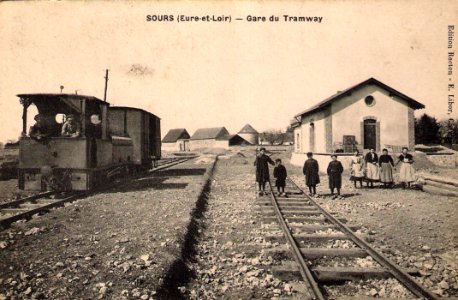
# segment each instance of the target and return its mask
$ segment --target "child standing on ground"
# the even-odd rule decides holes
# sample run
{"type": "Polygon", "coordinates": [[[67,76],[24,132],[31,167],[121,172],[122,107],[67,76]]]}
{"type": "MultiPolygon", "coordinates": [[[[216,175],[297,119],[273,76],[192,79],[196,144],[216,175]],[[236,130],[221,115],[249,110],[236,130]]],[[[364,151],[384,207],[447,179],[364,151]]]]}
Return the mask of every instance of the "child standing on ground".
{"type": "Polygon", "coordinates": [[[342,183],[342,179],[343,167],[340,161],[337,160],[337,155],[333,154],[331,157],[332,160],[329,164],[327,169],[327,173],[329,177],[329,187],[331,191],[331,195],[332,195],[334,199],[340,196],[340,192],[342,183]],[[334,196],[334,190],[337,189],[337,196],[334,196]]]}
{"type": "Polygon", "coordinates": [[[281,159],[276,159],[275,161],[276,165],[274,169],[274,176],[276,179],[276,185],[279,197],[280,196],[286,196],[285,189],[287,174],[286,168],[282,164],[282,163],[281,159]]]}
{"type": "Polygon", "coordinates": [[[357,188],[357,181],[358,183],[359,181],[361,189],[363,187],[364,171],[364,160],[362,156],[360,154],[358,150],[355,150],[354,155],[351,159],[350,165],[351,171],[351,175],[350,180],[354,182],[354,187],[357,188]]]}

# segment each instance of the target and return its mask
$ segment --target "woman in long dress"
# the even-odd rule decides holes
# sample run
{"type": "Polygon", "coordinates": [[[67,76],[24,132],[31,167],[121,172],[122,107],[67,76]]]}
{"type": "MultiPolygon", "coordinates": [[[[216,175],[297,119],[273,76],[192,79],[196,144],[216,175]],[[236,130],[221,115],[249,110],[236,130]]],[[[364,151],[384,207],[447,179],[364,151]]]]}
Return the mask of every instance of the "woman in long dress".
{"type": "Polygon", "coordinates": [[[382,154],[379,159],[380,173],[380,180],[383,184],[384,188],[391,187],[394,181],[393,178],[393,174],[394,162],[392,158],[388,153],[388,149],[383,149],[382,154]]]}
{"type": "Polygon", "coordinates": [[[415,170],[413,166],[414,161],[412,155],[408,153],[408,148],[404,147],[401,154],[398,158],[397,162],[396,163],[396,167],[400,162],[401,164],[399,176],[399,179],[402,184],[405,190],[406,186],[410,188],[411,182],[415,181],[415,170]]]}
{"type": "Polygon", "coordinates": [[[341,162],[337,160],[337,155],[333,154],[332,156],[331,154],[331,160],[332,159],[328,166],[327,171],[327,172],[329,179],[329,187],[331,191],[331,195],[332,195],[334,199],[340,196],[342,181],[343,166],[342,166],[341,162]],[[334,196],[334,190],[337,189],[337,196],[334,196]]]}
{"type": "Polygon", "coordinates": [[[307,155],[308,159],[305,162],[303,168],[303,173],[305,176],[305,182],[309,189],[310,195],[316,195],[316,185],[320,183],[319,172],[319,166],[318,162],[314,159],[313,158],[313,153],[308,151],[307,155]]]}
{"type": "Polygon", "coordinates": [[[369,184],[373,189],[374,185],[374,182],[378,182],[380,180],[378,164],[378,155],[376,154],[374,149],[370,149],[370,152],[367,153],[365,157],[366,169],[366,175],[367,185],[369,188],[369,184]]]}
{"type": "Polygon", "coordinates": [[[351,175],[350,180],[354,182],[354,187],[357,188],[357,182],[361,183],[360,184],[361,189],[362,187],[362,182],[364,178],[364,160],[362,156],[360,154],[358,150],[354,151],[354,156],[351,157],[350,168],[351,166],[351,175]]]}

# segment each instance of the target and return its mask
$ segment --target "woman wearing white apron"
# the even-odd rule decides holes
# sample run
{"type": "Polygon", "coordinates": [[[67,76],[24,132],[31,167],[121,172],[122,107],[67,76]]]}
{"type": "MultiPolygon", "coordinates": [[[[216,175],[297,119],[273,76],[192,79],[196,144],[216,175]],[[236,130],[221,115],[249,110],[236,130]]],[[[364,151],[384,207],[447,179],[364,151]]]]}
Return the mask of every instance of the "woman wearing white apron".
{"type": "Polygon", "coordinates": [[[415,181],[415,170],[413,166],[413,161],[414,163],[413,157],[412,155],[408,153],[408,148],[404,147],[400,156],[399,155],[398,160],[396,163],[396,167],[400,162],[401,164],[399,176],[399,179],[402,184],[405,190],[406,186],[410,188],[410,184],[415,181]]]}
{"type": "Polygon", "coordinates": [[[366,176],[367,184],[368,188],[370,184],[372,189],[374,186],[373,182],[378,182],[380,179],[378,164],[378,155],[376,154],[374,149],[370,149],[370,152],[367,153],[365,157],[366,169],[366,176]]]}
{"type": "Polygon", "coordinates": [[[354,182],[354,187],[357,188],[357,184],[358,180],[362,189],[362,182],[364,178],[364,160],[362,156],[360,154],[358,150],[354,151],[354,156],[351,157],[351,161],[350,165],[351,169],[351,175],[350,180],[354,182]]]}

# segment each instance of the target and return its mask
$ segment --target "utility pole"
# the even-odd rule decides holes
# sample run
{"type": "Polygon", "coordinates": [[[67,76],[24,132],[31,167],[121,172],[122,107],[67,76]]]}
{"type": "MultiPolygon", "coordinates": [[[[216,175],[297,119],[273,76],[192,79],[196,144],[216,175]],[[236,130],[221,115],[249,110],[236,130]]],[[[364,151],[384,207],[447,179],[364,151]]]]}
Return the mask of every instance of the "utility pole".
{"type": "Polygon", "coordinates": [[[107,92],[108,78],[108,74],[109,70],[107,68],[106,70],[106,74],[104,78],[105,78],[105,83],[104,98],[104,102],[106,102],[107,92]]]}

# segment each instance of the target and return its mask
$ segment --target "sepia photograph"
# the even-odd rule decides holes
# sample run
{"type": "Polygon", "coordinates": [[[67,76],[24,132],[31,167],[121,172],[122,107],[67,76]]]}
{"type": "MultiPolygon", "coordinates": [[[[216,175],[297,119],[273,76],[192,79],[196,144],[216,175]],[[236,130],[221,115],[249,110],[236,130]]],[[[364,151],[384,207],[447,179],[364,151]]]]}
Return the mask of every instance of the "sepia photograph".
{"type": "Polygon", "coordinates": [[[69,0],[63,1],[0,1],[0,300],[33,299],[319,299],[458,299],[458,108],[454,101],[458,82],[455,27],[458,23],[458,1],[396,0],[212,1],[149,1],[69,0]]]}

